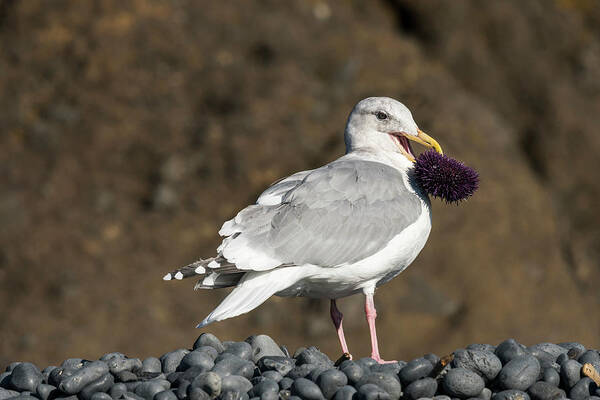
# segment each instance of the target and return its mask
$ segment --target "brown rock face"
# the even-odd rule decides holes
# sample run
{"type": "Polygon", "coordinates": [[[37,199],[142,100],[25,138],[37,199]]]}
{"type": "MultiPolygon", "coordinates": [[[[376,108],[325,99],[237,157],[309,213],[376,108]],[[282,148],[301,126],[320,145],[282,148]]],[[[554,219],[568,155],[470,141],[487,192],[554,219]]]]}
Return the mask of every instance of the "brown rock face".
{"type": "MultiPolygon", "coordinates": [[[[347,114],[356,102],[366,96],[392,96],[408,105],[420,127],[436,138],[450,155],[479,170],[482,186],[473,198],[459,207],[434,202],[432,235],[421,255],[405,273],[377,291],[378,325],[383,357],[407,359],[431,351],[443,354],[471,342],[497,342],[511,336],[524,343],[575,340],[598,348],[600,263],[600,135],[600,10],[593,0],[461,3],[448,0],[355,2],[290,1],[232,2],[131,2],[9,1],[0,2],[0,338],[0,364],[21,359],[47,365],[75,356],[91,358],[113,350],[143,357],[190,345],[200,332],[193,328],[227,293],[191,291],[194,282],[166,283],[160,279],[171,268],[214,254],[219,226],[275,180],[289,173],[321,165],[343,154],[342,132],[347,114]]],[[[317,344],[334,359],[340,353],[325,303],[303,299],[273,299],[250,314],[209,327],[223,339],[240,340],[254,333],[268,333],[292,349],[302,344],[317,344]]],[[[355,356],[368,356],[369,344],[360,295],[339,302],[350,347],[355,356]]]]}

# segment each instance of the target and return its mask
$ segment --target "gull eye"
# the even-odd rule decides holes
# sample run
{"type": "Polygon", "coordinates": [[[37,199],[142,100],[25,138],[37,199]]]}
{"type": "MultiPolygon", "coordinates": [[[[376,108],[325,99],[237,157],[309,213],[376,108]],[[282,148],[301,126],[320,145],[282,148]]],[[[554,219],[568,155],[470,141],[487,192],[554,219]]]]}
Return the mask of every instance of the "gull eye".
{"type": "Polygon", "coordinates": [[[388,118],[388,114],[382,111],[377,111],[375,114],[376,118],[379,120],[386,120],[388,118]]]}

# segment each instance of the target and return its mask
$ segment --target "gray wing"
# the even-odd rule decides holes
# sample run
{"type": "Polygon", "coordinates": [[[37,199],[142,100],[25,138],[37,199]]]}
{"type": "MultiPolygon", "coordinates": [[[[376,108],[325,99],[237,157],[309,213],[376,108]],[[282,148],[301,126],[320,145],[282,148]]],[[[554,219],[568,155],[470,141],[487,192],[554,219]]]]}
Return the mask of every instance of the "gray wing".
{"type": "Polygon", "coordinates": [[[393,238],[408,226],[415,222],[422,211],[421,202],[416,194],[406,188],[400,172],[384,164],[370,161],[339,160],[318,169],[301,173],[301,179],[286,179],[276,184],[264,193],[278,193],[280,202],[270,201],[247,207],[233,219],[225,223],[220,232],[225,238],[218,253],[241,270],[266,270],[282,265],[295,265],[312,264],[330,267],[361,260],[381,250],[393,238]]]}

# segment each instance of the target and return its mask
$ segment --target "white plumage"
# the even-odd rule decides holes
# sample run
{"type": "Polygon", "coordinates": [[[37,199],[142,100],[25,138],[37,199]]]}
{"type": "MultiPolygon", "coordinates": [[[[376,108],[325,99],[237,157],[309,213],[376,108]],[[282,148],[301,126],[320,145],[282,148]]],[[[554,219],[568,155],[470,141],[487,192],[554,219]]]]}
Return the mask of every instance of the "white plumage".
{"type": "Polygon", "coordinates": [[[272,296],[301,296],[331,299],[331,313],[344,352],[348,352],[342,328],[342,314],[337,310],[335,299],[360,292],[365,293],[367,318],[372,334],[373,358],[382,363],[377,346],[373,297],[374,289],[399,274],[414,260],[425,244],[431,228],[429,200],[411,177],[414,158],[408,140],[413,140],[442,152],[437,142],[418,129],[408,109],[397,101],[387,98],[368,98],[358,103],[350,114],[345,132],[346,155],[320,168],[299,172],[277,182],[262,193],[255,204],[244,208],[232,219],[224,223],[218,234],[224,237],[215,257],[198,261],[164,276],[166,280],[203,275],[195,287],[206,289],[235,286],[234,290],[200,323],[200,327],[251,311],[272,296]]]}

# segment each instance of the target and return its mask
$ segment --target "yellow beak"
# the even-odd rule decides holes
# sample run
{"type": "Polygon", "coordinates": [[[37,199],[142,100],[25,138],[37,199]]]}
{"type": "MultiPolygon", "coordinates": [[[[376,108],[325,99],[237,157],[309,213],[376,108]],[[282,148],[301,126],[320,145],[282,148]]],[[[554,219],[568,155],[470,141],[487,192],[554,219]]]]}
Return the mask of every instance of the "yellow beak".
{"type": "Polygon", "coordinates": [[[433,148],[437,153],[443,154],[443,150],[436,140],[431,137],[421,130],[419,128],[417,136],[407,135],[405,137],[410,140],[414,141],[428,148],[433,148]]]}

